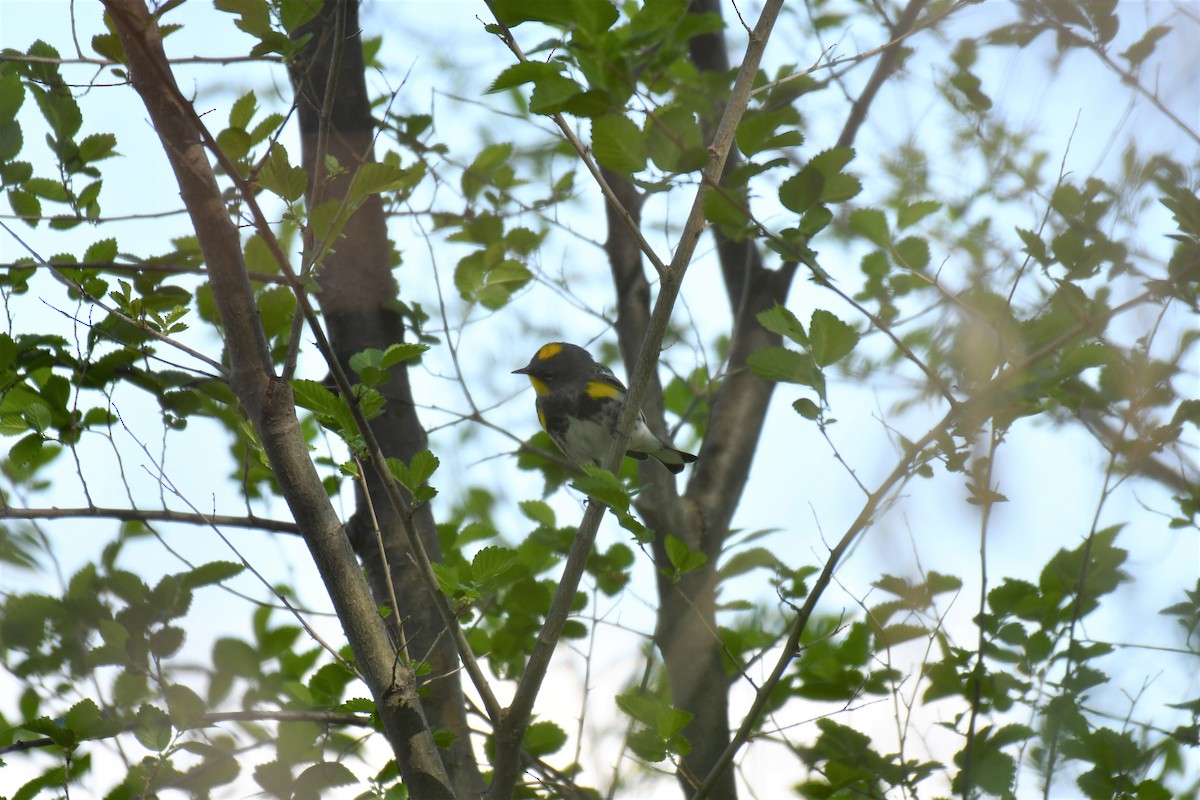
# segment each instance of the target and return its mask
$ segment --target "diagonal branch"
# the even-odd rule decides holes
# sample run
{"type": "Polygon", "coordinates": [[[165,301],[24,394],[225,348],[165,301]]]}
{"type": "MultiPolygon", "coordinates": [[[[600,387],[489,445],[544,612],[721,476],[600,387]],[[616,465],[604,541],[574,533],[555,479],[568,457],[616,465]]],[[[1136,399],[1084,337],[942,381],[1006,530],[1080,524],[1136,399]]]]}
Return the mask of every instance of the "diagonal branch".
{"type": "Polygon", "coordinates": [[[902,50],[898,43],[915,30],[917,18],[928,0],[910,0],[900,17],[890,31],[891,41],[896,44],[884,50],[862,92],[851,108],[850,113],[837,142],[836,147],[844,147],[852,145],[859,129],[866,118],[867,112],[881,87],[898,67],[902,50]]]}
{"type": "MultiPolygon", "coordinates": [[[[705,226],[703,203],[707,190],[718,184],[723,173],[737,127],[746,109],[759,64],[783,1],[770,0],[765,6],[753,31],[726,108],[708,150],[710,158],[671,262],[661,272],[659,292],[617,424],[618,432],[603,466],[612,472],[623,457],[630,430],[641,408],[641,403],[658,365],[658,354],[684,277],[705,226]]],[[[584,514],[550,609],[513,699],[496,733],[496,769],[489,792],[491,800],[510,798],[516,780],[520,745],[555,646],[559,639],[605,509],[604,504],[591,500],[584,514]]]]}
{"type": "Polygon", "coordinates": [[[1096,319],[1083,321],[1017,362],[1010,364],[974,392],[970,398],[950,407],[944,416],[920,438],[906,447],[905,452],[892,471],[867,498],[855,519],[832,550],[803,605],[792,622],[789,635],[780,655],[767,678],[760,686],[735,735],[691,800],[703,800],[711,796],[714,787],[741,747],[750,739],[762,713],[788,666],[799,653],[799,643],[816,605],[831,581],[834,571],[849,548],[872,521],[883,504],[907,479],[926,448],[951,431],[957,429],[974,429],[1006,409],[1003,399],[1038,363],[1055,354],[1076,338],[1147,301],[1151,295],[1145,293],[1109,310],[1096,319]]]}
{"type": "Polygon", "coordinates": [[[142,0],[103,0],[128,59],[132,82],[148,111],[173,170],[207,265],[214,297],[226,333],[225,344],[230,366],[230,385],[254,427],[342,623],[361,672],[370,688],[402,774],[414,795],[433,798],[452,797],[447,777],[417,696],[415,672],[410,665],[397,659],[385,626],[368,591],[354,553],[311,460],[299,424],[290,387],[275,375],[270,349],[261,326],[236,227],[232,224],[204,145],[209,136],[176,85],[162,46],[162,36],[150,12],[142,0]]]}

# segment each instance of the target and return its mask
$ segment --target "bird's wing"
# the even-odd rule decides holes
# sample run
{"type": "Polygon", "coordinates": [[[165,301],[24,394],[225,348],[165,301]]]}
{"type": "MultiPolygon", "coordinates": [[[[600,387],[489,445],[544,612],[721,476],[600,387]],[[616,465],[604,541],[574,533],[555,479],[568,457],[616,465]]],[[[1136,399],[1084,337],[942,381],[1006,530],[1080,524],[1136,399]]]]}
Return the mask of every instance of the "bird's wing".
{"type": "Polygon", "coordinates": [[[601,382],[615,388],[623,395],[627,390],[625,386],[608,367],[600,363],[596,363],[595,369],[590,379],[601,382]]]}

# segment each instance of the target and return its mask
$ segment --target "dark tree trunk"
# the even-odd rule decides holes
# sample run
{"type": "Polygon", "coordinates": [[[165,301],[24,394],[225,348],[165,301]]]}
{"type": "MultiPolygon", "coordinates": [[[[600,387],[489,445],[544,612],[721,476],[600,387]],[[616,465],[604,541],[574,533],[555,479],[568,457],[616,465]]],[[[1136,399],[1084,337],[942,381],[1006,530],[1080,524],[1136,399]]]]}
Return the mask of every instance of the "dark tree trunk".
{"type": "MultiPolygon", "coordinates": [[[[422,702],[430,727],[454,733],[455,743],[440,752],[458,798],[480,797],[484,787],[470,744],[456,648],[413,562],[403,530],[374,470],[367,468],[368,487],[386,552],[381,559],[373,518],[360,493],[358,507],[346,528],[364,565],[378,605],[392,606],[385,573],[389,566],[397,604],[394,619],[402,625],[408,657],[431,665],[422,702]]],[[[318,175],[318,152],[323,132],[326,151],[346,171],[310,185],[308,196],[310,209],[327,199],[343,197],[357,167],[374,160],[373,141],[376,132],[366,87],[356,0],[327,0],[321,12],[297,34],[312,34],[308,46],[292,67],[303,146],[303,164],[312,179],[318,175]]],[[[366,200],[347,223],[342,236],[317,268],[316,278],[321,290],[318,298],[332,346],[343,369],[350,375],[349,358],[365,348],[385,349],[405,338],[405,322],[394,309],[397,293],[382,201],[377,195],[366,200]]],[[[427,448],[427,435],[415,411],[407,369],[403,365],[393,368],[391,381],[380,388],[387,401],[385,412],[370,423],[387,456],[408,462],[414,454],[427,448]]],[[[441,558],[433,517],[427,506],[417,509],[411,524],[433,560],[441,558]]]]}
{"type": "MultiPolygon", "coordinates": [[[[756,314],[786,300],[794,269],[768,270],[753,243],[732,241],[714,229],[721,270],[733,318],[730,362],[726,379],[713,400],[708,435],[683,497],[675,491],[674,482],[656,464],[642,465],[638,510],[656,535],[655,556],[658,572],[659,611],[654,640],[664,660],[673,705],[694,715],[684,733],[693,749],[681,762],[677,781],[687,797],[706,778],[730,742],[728,695],[730,681],[717,631],[716,609],[717,565],[734,512],[742,495],[774,385],[758,378],[745,367],[748,356],[759,349],[780,344],[780,338],[758,325],[756,314]],[[666,535],[671,533],[708,557],[706,565],[673,582],[664,544],[666,535]]],[[[634,364],[648,325],[650,292],[640,252],[619,216],[610,207],[608,216],[609,236],[606,246],[618,302],[618,337],[625,363],[634,364]]],[[[692,61],[702,70],[730,71],[723,30],[694,38],[689,45],[692,61]]],[[[623,177],[607,172],[606,179],[627,210],[640,222],[641,198],[623,177]]],[[[651,425],[661,432],[663,425],[661,386],[653,380],[643,406],[651,425]]],[[[714,785],[709,797],[727,799],[737,797],[734,774],[727,769],[714,785]]],[[[693,0],[692,13],[721,12],[718,0],[693,0]]],[[[713,114],[720,114],[726,98],[713,98],[713,114]]],[[[726,173],[737,165],[736,154],[730,153],[726,173]]],[[[716,124],[705,124],[710,133],[716,124]]]]}

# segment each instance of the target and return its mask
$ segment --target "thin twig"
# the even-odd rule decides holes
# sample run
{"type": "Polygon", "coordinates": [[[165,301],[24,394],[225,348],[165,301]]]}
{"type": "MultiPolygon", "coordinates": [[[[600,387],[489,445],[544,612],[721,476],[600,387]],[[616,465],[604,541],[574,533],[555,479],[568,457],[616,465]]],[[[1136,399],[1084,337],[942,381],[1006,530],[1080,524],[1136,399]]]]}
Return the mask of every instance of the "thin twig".
{"type": "Polygon", "coordinates": [[[113,508],[92,506],[77,508],[15,508],[3,505],[0,509],[0,519],[40,520],[45,519],[94,518],[142,522],[165,522],[253,529],[296,535],[300,533],[298,526],[291,521],[269,519],[252,516],[239,516],[183,512],[164,509],[113,508]]]}

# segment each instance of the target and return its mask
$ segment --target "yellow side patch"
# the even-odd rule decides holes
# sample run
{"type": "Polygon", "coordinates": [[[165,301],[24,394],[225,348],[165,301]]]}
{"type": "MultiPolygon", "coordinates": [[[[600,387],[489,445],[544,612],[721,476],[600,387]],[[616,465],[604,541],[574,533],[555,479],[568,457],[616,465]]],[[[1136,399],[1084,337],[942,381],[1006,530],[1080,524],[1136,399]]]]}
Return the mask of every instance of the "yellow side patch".
{"type": "Polygon", "coordinates": [[[540,361],[544,361],[549,359],[560,353],[563,349],[561,343],[549,343],[540,348],[536,355],[536,360],[540,361]]]}
{"type": "Polygon", "coordinates": [[[548,430],[545,416],[540,407],[537,411],[537,415],[541,426],[543,430],[548,430]]]}
{"type": "Polygon", "coordinates": [[[586,384],[586,392],[589,397],[594,399],[615,398],[620,398],[623,394],[617,387],[605,382],[592,380],[586,384]]]}
{"type": "Polygon", "coordinates": [[[530,381],[537,395],[544,395],[549,393],[549,389],[546,383],[540,379],[529,374],[530,381]]]}

